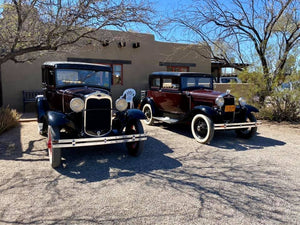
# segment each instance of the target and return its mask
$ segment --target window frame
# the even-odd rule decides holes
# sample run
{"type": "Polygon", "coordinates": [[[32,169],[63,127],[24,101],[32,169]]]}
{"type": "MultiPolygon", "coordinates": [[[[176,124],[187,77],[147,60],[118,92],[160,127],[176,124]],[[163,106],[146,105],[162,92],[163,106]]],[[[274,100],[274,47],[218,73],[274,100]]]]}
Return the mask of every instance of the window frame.
{"type": "Polygon", "coordinates": [[[111,85],[111,86],[122,85],[123,85],[123,64],[102,64],[105,65],[110,66],[112,70],[111,85]],[[121,72],[120,70],[121,74],[121,83],[119,84],[115,84],[114,81],[114,66],[121,66],[121,72]]]}
{"type": "Polygon", "coordinates": [[[167,66],[167,71],[176,72],[189,72],[190,68],[189,66],[167,66]],[[186,71],[181,70],[183,69],[186,69],[186,71]],[[180,69],[178,71],[174,69],[180,69]]]}

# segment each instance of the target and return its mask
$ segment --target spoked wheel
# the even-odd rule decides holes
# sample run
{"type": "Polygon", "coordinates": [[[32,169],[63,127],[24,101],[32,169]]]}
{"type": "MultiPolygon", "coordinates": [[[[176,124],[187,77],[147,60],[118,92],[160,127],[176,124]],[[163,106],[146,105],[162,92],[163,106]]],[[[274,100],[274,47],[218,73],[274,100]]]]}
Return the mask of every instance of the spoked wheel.
{"type": "MultiPolygon", "coordinates": [[[[136,156],[140,155],[143,151],[144,147],[144,141],[138,141],[134,142],[127,142],[126,145],[128,152],[129,155],[136,156]]],[[[135,121],[128,122],[130,123],[126,126],[126,129],[125,134],[143,134],[144,132],[143,127],[140,121],[139,120],[135,120],[135,121]]]]}
{"type": "Polygon", "coordinates": [[[142,112],[145,114],[146,118],[145,123],[148,125],[153,125],[154,121],[153,116],[152,109],[150,104],[145,104],[143,107],[142,112]]]}
{"type": "MultiPolygon", "coordinates": [[[[257,131],[257,127],[253,127],[251,128],[247,128],[239,129],[235,130],[238,136],[242,138],[246,138],[246,139],[250,138],[255,135],[257,131]]],[[[252,113],[249,113],[246,117],[244,122],[255,122],[257,121],[255,117],[252,113]]]]}
{"type": "Polygon", "coordinates": [[[48,128],[48,138],[47,143],[49,158],[50,166],[51,164],[52,168],[56,168],[56,167],[60,166],[61,162],[61,149],[59,148],[53,148],[53,140],[58,140],[60,136],[59,134],[59,130],[57,127],[53,127],[49,125],[48,128]]]}
{"type": "Polygon", "coordinates": [[[198,114],[194,116],[194,117],[191,124],[191,128],[193,136],[198,142],[204,144],[209,143],[212,139],[214,135],[214,127],[213,123],[210,118],[202,114],[198,114]]]}

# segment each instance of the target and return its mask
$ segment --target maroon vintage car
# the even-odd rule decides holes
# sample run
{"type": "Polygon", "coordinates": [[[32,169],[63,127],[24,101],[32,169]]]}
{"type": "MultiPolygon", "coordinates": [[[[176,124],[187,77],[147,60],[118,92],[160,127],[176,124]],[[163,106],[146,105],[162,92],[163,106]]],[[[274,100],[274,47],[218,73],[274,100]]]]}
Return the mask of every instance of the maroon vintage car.
{"type": "Polygon", "coordinates": [[[127,109],[127,103],[125,99],[118,99],[113,107],[111,92],[111,68],[107,66],[95,64],[67,62],[45,62],[42,66],[42,82],[44,94],[36,97],[37,109],[38,125],[40,133],[48,136],[47,144],[51,166],[54,168],[59,166],[61,162],[61,150],[65,148],[125,143],[129,154],[135,156],[141,154],[146,139],[140,119],[145,119],[144,113],[137,109],[127,109]]]}
{"type": "Polygon", "coordinates": [[[215,130],[223,130],[234,129],[239,136],[245,138],[249,138],[256,133],[258,123],[253,113],[259,111],[254,107],[246,104],[245,98],[239,98],[237,106],[235,103],[235,97],[231,95],[229,90],[225,93],[218,92],[213,90],[213,77],[208,74],[189,72],[154,72],[149,77],[149,91],[142,91],[142,98],[140,107],[146,116],[146,124],[151,125],[157,120],[172,124],[177,123],[187,122],[191,123],[191,130],[194,137],[199,143],[209,143],[213,137],[215,130]]]}

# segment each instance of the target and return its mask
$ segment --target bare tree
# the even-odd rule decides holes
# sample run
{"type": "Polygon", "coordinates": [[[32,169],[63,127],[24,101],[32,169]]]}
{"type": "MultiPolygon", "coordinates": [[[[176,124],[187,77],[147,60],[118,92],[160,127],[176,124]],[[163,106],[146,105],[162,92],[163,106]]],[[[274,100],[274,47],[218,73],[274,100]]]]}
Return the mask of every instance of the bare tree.
{"type": "Polygon", "coordinates": [[[199,41],[204,42],[211,48],[211,55],[213,59],[225,61],[229,64],[233,63],[232,58],[237,62],[244,63],[247,56],[253,48],[259,58],[263,71],[264,77],[267,83],[267,88],[266,92],[270,92],[276,77],[280,76],[285,65],[289,54],[293,48],[299,47],[300,31],[300,4],[299,0],[234,0],[227,1],[217,0],[194,0],[193,5],[183,11],[179,11],[172,20],[178,25],[194,34],[193,39],[199,41]],[[275,62],[269,60],[270,46],[275,43],[277,43],[275,55],[277,59],[275,62]]]}
{"type": "MultiPolygon", "coordinates": [[[[123,29],[129,24],[137,23],[141,23],[152,29],[156,25],[152,18],[154,18],[151,4],[145,0],[7,0],[1,5],[0,12],[0,69],[2,64],[10,60],[17,62],[25,62],[36,58],[43,51],[56,50],[62,47],[73,44],[85,38],[97,39],[99,41],[105,41],[99,37],[95,38],[94,33],[100,29],[113,27],[123,29]]],[[[1,73],[0,75],[0,94],[1,92],[1,73]]]]}

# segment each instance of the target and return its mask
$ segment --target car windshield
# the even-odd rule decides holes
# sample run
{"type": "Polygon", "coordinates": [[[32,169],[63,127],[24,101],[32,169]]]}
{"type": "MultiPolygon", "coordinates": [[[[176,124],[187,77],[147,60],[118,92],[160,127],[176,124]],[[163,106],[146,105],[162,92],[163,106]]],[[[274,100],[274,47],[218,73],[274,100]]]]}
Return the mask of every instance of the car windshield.
{"type": "Polygon", "coordinates": [[[107,71],[82,70],[74,69],[57,69],[56,72],[56,85],[57,87],[70,86],[95,86],[110,89],[111,79],[111,73],[107,71]]]}
{"type": "Polygon", "coordinates": [[[193,76],[189,77],[182,77],[181,80],[181,87],[183,90],[186,89],[196,89],[200,88],[213,89],[213,81],[212,77],[198,77],[193,76]]]}

